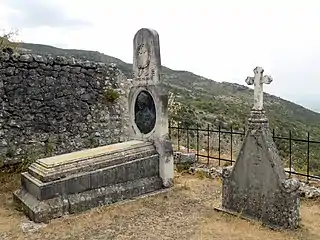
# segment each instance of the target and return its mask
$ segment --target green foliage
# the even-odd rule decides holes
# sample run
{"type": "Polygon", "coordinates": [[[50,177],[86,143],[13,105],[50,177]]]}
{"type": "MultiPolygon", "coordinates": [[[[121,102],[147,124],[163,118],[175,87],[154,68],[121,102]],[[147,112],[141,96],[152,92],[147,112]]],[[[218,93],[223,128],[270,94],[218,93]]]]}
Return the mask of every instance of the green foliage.
{"type": "Polygon", "coordinates": [[[171,120],[174,122],[179,123],[179,126],[183,128],[189,128],[196,125],[198,122],[198,117],[197,117],[195,108],[188,104],[184,105],[181,105],[181,107],[178,111],[174,113],[170,112],[169,115],[170,120],[171,120]]]}
{"type": "Polygon", "coordinates": [[[104,93],[104,100],[107,102],[112,103],[116,101],[120,96],[118,92],[112,88],[107,88],[104,93]]]}
{"type": "Polygon", "coordinates": [[[176,164],[176,168],[177,172],[182,173],[186,172],[190,169],[191,165],[189,164],[176,164]]]}
{"type": "Polygon", "coordinates": [[[195,173],[196,177],[200,179],[204,179],[207,178],[207,174],[203,171],[196,171],[195,173]]]}
{"type": "Polygon", "coordinates": [[[9,149],[8,147],[6,154],[6,157],[11,158],[13,158],[15,155],[15,151],[14,147],[10,146],[9,145],[9,149]]]}
{"type": "Polygon", "coordinates": [[[86,140],[86,146],[89,148],[94,148],[99,146],[99,143],[97,139],[94,135],[90,135],[86,140]]]}
{"type": "Polygon", "coordinates": [[[13,38],[18,35],[18,32],[16,31],[4,31],[4,29],[0,35],[0,51],[4,50],[2,49],[10,48],[14,50],[16,50],[19,45],[19,42],[14,40],[13,38]]]}
{"type": "Polygon", "coordinates": [[[56,144],[55,140],[51,138],[48,138],[46,142],[45,143],[45,154],[47,157],[51,157],[54,153],[54,151],[56,144]]]}
{"type": "MultiPolygon", "coordinates": [[[[45,150],[42,145],[35,146],[31,145],[31,146],[25,148],[25,149],[22,155],[18,155],[21,157],[22,161],[16,164],[12,165],[8,165],[4,167],[1,168],[1,172],[15,173],[19,173],[27,171],[27,168],[38,159],[45,156],[44,152],[45,150]]],[[[8,149],[12,149],[12,155],[10,156],[14,157],[15,155],[15,148],[13,145],[12,147],[8,149]]]]}

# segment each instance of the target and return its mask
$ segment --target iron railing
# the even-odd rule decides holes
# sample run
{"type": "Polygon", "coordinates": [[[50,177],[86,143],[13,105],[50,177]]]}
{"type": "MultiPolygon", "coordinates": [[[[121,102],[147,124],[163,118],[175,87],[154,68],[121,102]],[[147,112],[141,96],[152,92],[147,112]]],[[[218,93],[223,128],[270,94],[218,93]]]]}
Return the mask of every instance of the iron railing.
{"type": "MultiPolygon", "coordinates": [[[[234,151],[234,137],[239,136],[243,138],[245,136],[246,130],[244,129],[240,131],[238,130],[236,131],[232,129],[232,127],[228,130],[222,129],[219,125],[217,129],[213,129],[209,124],[208,126],[203,128],[198,125],[195,127],[182,127],[178,124],[175,126],[169,122],[169,135],[172,141],[177,141],[177,147],[180,151],[181,143],[184,137],[186,150],[188,152],[192,150],[196,152],[197,160],[198,162],[200,158],[207,160],[206,164],[210,165],[210,160],[216,160],[218,165],[221,166],[222,162],[232,164],[235,162],[234,151]],[[229,158],[222,157],[222,144],[225,145],[225,143],[222,143],[222,134],[229,135],[230,139],[229,150],[230,154],[229,158]],[[217,147],[217,156],[213,156],[210,152],[211,146],[210,145],[210,141],[212,138],[212,133],[216,133],[218,146],[217,147]],[[207,154],[201,153],[200,148],[200,144],[201,140],[206,143],[207,154]],[[190,139],[195,140],[196,146],[192,148],[190,146],[190,139]],[[173,137],[172,131],[176,131],[173,137]]],[[[276,136],[274,128],[272,132],[274,140],[279,150],[279,144],[277,144],[277,140],[284,140],[288,142],[288,149],[285,150],[287,158],[287,165],[289,170],[285,170],[291,178],[291,175],[295,175],[306,178],[307,182],[310,180],[320,180],[320,176],[313,174],[310,170],[310,144],[319,144],[318,150],[320,154],[320,141],[310,140],[310,135],[308,131],[307,135],[307,139],[303,139],[293,138],[290,130],[288,137],[276,136]],[[292,171],[294,166],[292,158],[293,154],[292,147],[294,142],[297,143],[303,143],[307,144],[306,151],[305,168],[305,172],[301,172],[292,171]]],[[[241,146],[242,140],[237,144],[241,146]]],[[[316,170],[320,173],[320,169],[316,170]]],[[[224,156],[227,154],[223,154],[224,156]]]]}

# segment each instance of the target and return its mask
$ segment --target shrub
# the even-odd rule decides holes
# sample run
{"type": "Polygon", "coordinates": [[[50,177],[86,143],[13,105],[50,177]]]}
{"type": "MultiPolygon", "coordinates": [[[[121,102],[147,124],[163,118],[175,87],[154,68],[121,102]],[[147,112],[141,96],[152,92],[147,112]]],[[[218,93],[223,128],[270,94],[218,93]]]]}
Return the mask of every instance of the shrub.
{"type": "Polygon", "coordinates": [[[120,96],[118,92],[115,89],[111,88],[107,88],[104,93],[104,99],[106,102],[110,102],[112,103],[116,101],[120,96]]]}

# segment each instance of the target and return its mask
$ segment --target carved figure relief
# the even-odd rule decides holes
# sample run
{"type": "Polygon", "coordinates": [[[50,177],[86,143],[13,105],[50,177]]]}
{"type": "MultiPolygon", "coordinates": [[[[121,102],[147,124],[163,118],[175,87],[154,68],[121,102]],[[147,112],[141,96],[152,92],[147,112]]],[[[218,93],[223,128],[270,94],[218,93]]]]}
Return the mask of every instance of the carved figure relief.
{"type": "Polygon", "coordinates": [[[134,105],[135,122],[137,127],[141,133],[146,134],[150,133],[153,129],[155,125],[156,121],[156,110],[154,101],[152,97],[149,92],[145,91],[141,91],[138,95],[136,99],[135,106],[134,105]]]}
{"type": "Polygon", "coordinates": [[[146,78],[149,74],[149,72],[147,68],[149,67],[150,63],[151,56],[150,51],[145,44],[142,44],[138,46],[136,54],[137,54],[137,61],[138,73],[138,77],[140,77],[144,74],[146,78]]]}

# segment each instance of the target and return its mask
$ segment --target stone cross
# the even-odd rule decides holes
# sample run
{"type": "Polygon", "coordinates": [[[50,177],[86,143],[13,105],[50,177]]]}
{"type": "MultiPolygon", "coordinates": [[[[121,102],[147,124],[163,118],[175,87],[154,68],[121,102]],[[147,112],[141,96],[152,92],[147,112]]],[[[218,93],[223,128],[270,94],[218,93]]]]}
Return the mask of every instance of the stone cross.
{"type": "Polygon", "coordinates": [[[263,110],[263,84],[269,84],[273,81],[272,77],[267,75],[263,75],[264,69],[260,67],[256,67],[253,71],[254,71],[254,77],[247,77],[246,80],[245,80],[248,85],[253,85],[254,83],[254,103],[253,110],[263,110]]]}

